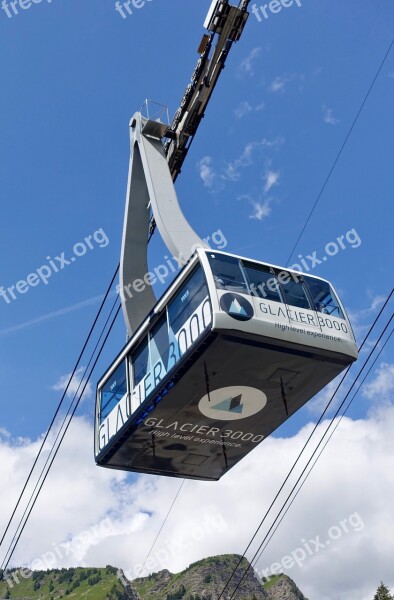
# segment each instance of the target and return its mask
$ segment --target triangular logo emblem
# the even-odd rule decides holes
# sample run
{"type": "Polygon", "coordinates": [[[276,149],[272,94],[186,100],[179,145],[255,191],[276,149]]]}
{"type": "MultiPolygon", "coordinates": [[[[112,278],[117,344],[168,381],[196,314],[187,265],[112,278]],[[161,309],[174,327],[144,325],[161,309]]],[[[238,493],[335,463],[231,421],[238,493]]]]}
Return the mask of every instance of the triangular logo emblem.
{"type": "Polygon", "coordinates": [[[235,397],[229,398],[223,401],[212,407],[213,409],[218,410],[235,413],[241,414],[243,410],[243,404],[241,403],[242,395],[243,394],[239,394],[239,395],[235,397]]]}
{"type": "Polygon", "coordinates": [[[245,310],[241,305],[238,300],[238,299],[234,298],[232,302],[229,309],[229,313],[238,314],[247,315],[246,311],[245,310]]]}

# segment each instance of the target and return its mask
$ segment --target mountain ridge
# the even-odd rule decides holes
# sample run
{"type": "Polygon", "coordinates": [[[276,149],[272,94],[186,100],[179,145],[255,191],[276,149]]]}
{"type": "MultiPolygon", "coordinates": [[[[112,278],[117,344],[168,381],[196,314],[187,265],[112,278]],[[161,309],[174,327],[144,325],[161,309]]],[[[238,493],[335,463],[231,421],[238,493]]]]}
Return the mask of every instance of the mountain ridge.
{"type": "MultiPolygon", "coordinates": [[[[235,554],[208,557],[191,564],[181,572],[174,574],[166,569],[129,581],[121,569],[108,565],[104,568],[84,568],[54,569],[46,571],[30,571],[26,569],[13,569],[4,573],[0,572],[0,599],[31,600],[77,600],[212,600],[229,600],[246,569],[251,566],[247,560],[235,554]],[[221,592],[240,561],[240,565],[222,597],[221,592]]],[[[307,600],[293,581],[287,575],[280,574],[261,580],[251,567],[234,595],[234,600],[307,600]]]]}

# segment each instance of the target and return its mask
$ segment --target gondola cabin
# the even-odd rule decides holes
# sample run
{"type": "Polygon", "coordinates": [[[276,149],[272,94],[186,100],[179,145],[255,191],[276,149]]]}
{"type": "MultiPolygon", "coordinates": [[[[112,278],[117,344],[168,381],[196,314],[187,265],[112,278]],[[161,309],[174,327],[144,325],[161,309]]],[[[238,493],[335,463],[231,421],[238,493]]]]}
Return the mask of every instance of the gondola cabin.
{"type": "Polygon", "coordinates": [[[331,284],[321,278],[216,251],[198,249],[194,255],[98,383],[95,424],[95,455],[97,465],[136,472],[205,480],[217,480],[275,430],[357,358],[357,349],[354,336],[344,308],[331,284]]]}

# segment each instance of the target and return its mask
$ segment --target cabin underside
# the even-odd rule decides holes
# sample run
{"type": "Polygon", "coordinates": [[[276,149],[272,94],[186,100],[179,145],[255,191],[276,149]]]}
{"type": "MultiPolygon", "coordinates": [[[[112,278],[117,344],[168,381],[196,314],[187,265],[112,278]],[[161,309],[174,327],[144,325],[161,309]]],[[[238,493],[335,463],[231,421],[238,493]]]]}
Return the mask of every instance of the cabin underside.
{"type": "Polygon", "coordinates": [[[336,377],[352,361],[348,356],[334,355],[318,350],[274,345],[270,340],[245,340],[231,335],[209,334],[179,365],[171,377],[174,385],[165,380],[161,388],[167,387],[168,392],[160,397],[160,388],[153,398],[148,398],[130,418],[119,433],[111,440],[96,459],[97,465],[136,472],[205,480],[218,480],[232,467],[279,427],[292,415],[336,377]]]}

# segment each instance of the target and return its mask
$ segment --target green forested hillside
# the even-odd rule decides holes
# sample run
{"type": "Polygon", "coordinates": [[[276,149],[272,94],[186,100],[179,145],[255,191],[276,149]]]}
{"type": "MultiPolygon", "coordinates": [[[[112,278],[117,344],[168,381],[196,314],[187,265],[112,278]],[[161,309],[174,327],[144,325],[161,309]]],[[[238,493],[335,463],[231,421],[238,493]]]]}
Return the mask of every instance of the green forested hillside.
{"type": "MultiPolygon", "coordinates": [[[[237,555],[222,555],[204,559],[192,564],[181,573],[173,574],[166,570],[129,582],[119,570],[111,566],[104,568],[83,568],[55,569],[48,571],[31,571],[16,569],[0,575],[0,599],[29,600],[58,600],[62,598],[69,600],[85,599],[90,600],[217,600],[226,582],[241,558],[237,555]]],[[[307,600],[291,579],[284,575],[275,576],[261,582],[254,571],[250,568],[233,600],[307,600]]],[[[246,559],[242,559],[241,566],[238,570],[228,591],[230,595],[239,581],[245,569],[249,564],[246,559]]]]}
{"type": "MultiPolygon", "coordinates": [[[[43,600],[56,600],[60,598],[78,599],[87,598],[91,600],[128,600],[130,597],[116,575],[117,569],[109,566],[101,569],[91,568],[77,568],[46,571],[35,571],[26,579],[22,576],[22,572],[18,568],[7,574],[7,580],[0,581],[0,598],[43,600]]],[[[23,572],[26,577],[29,573],[23,572]]]]}

